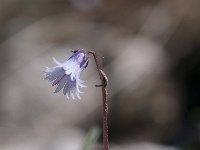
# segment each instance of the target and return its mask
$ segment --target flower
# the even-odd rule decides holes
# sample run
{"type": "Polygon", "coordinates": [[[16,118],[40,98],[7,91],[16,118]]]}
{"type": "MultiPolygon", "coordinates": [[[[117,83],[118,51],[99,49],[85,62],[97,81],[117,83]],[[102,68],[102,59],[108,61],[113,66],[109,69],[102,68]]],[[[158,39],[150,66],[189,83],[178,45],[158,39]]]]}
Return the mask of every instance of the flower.
{"type": "Polygon", "coordinates": [[[54,93],[56,93],[63,89],[63,94],[67,96],[68,100],[71,95],[72,99],[75,99],[75,94],[80,100],[80,93],[82,93],[79,88],[86,87],[83,83],[84,83],[84,81],[80,79],[80,75],[83,70],[87,67],[88,63],[88,53],[83,50],[75,50],[73,55],[66,61],[62,63],[61,63],[54,58],[53,59],[57,66],[51,68],[47,67],[46,68],[44,72],[44,79],[45,79],[52,83],[52,86],[57,85],[57,87],[54,93]]]}

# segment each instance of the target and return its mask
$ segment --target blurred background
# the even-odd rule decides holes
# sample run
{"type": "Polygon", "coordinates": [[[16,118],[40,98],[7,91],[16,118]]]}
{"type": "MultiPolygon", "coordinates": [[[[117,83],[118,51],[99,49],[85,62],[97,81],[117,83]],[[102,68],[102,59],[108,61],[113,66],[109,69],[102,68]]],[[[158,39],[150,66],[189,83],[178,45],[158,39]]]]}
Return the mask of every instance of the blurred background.
{"type": "Polygon", "coordinates": [[[103,68],[109,79],[108,94],[109,100],[109,137],[111,150],[200,150],[200,35],[200,0],[175,0],[171,1],[165,0],[47,0],[0,0],[0,84],[0,150],[84,150],[88,149],[97,150],[102,149],[101,120],[101,90],[93,85],[100,83],[93,60],[91,58],[89,65],[80,78],[86,81],[87,88],[82,89],[85,93],[81,95],[82,100],[68,100],[62,93],[54,94],[55,87],[51,87],[49,83],[43,80],[43,71],[46,66],[51,67],[55,65],[52,59],[54,57],[62,62],[66,60],[73,53],[69,52],[74,49],[88,49],[96,51],[102,64],[103,68]],[[87,148],[83,148],[89,140],[94,142],[87,148]]]}

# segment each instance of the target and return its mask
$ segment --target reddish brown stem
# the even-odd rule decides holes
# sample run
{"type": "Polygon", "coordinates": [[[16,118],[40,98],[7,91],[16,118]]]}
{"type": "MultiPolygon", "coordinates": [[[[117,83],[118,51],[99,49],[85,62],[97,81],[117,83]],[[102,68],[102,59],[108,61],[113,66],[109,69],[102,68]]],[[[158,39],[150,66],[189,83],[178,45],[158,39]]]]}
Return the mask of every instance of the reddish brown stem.
{"type": "Polygon", "coordinates": [[[93,55],[96,65],[98,72],[99,75],[102,83],[100,85],[96,85],[96,87],[102,87],[102,111],[103,127],[103,144],[104,150],[109,150],[108,133],[108,121],[107,123],[108,112],[107,95],[106,87],[107,87],[108,80],[106,75],[102,70],[100,66],[100,64],[97,58],[97,56],[95,52],[93,51],[89,51],[88,53],[93,55]]]}

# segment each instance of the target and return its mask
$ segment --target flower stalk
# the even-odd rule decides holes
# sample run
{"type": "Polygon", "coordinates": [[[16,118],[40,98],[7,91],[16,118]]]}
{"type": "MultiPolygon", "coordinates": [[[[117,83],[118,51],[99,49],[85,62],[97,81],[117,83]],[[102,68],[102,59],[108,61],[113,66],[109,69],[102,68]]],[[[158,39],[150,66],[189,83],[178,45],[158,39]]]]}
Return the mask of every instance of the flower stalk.
{"type": "Polygon", "coordinates": [[[99,85],[94,85],[97,87],[101,87],[102,89],[102,117],[103,133],[103,146],[104,150],[109,150],[108,133],[108,120],[107,122],[108,114],[108,110],[107,97],[107,93],[106,88],[108,83],[108,79],[106,75],[101,68],[96,53],[93,51],[89,51],[88,53],[93,55],[96,65],[97,69],[101,82],[101,84],[99,85]]]}

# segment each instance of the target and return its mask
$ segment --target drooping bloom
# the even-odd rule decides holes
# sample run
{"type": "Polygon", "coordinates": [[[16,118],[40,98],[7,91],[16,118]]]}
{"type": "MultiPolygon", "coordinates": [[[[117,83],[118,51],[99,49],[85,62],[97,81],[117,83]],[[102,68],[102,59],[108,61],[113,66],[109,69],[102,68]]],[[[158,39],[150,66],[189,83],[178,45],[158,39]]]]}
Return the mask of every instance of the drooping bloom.
{"type": "Polygon", "coordinates": [[[82,93],[79,88],[86,87],[83,83],[84,83],[84,81],[80,79],[80,75],[83,70],[87,67],[88,63],[88,55],[86,51],[82,50],[75,50],[73,55],[66,61],[62,63],[61,63],[54,58],[53,59],[57,66],[50,68],[47,67],[44,72],[45,77],[43,78],[45,79],[52,83],[52,86],[57,85],[55,92],[56,93],[63,89],[63,94],[67,96],[68,100],[70,96],[71,96],[74,100],[76,95],[80,100],[80,93],[82,93]]]}

